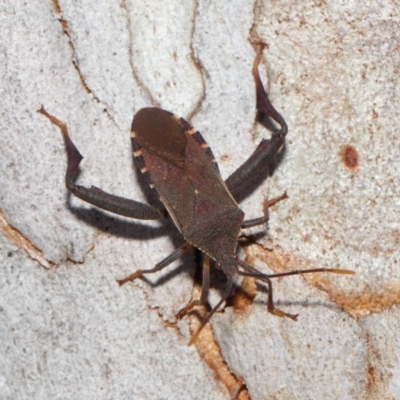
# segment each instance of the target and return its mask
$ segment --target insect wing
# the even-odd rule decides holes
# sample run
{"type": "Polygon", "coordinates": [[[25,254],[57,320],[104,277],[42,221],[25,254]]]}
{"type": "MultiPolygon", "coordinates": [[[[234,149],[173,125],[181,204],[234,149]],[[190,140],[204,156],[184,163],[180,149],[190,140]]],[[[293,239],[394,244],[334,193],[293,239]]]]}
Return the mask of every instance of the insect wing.
{"type": "Polygon", "coordinates": [[[141,170],[148,174],[150,185],[154,187],[174,222],[185,238],[192,244],[216,259],[221,251],[233,254],[236,248],[237,237],[244,215],[227,189],[219,173],[211,152],[199,133],[194,131],[186,121],[166,111],[155,108],[146,108],[139,111],[135,116],[132,126],[134,151],[143,161],[138,160],[141,170]]]}

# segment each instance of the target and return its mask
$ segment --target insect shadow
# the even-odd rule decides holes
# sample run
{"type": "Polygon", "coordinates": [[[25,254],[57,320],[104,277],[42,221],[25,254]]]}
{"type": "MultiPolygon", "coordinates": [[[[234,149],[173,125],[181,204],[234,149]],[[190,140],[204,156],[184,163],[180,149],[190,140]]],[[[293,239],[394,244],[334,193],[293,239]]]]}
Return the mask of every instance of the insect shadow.
{"type": "MultiPolygon", "coordinates": [[[[262,170],[254,179],[254,180],[244,187],[242,192],[237,194],[235,198],[239,203],[241,202],[253,193],[256,189],[260,187],[263,182],[268,178],[272,176],[279,165],[284,159],[287,151],[286,143],[284,142],[279,150],[269,162],[267,167],[262,170]]],[[[272,138],[274,134],[278,134],[279,132],[276,127],[271,121],[269,117],[258,112],[257,111],[256,120],[257,122],[268,131],[272,133],[271,139],[267,140],[273,140],[272,138]]]]}

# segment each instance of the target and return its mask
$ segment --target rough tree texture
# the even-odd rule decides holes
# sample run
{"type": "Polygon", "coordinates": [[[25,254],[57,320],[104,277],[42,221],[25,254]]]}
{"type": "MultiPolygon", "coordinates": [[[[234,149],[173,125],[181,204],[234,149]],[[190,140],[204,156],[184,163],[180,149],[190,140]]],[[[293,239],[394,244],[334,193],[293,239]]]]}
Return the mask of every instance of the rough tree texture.
{"type": "MultiPolygon", "coordinates": [[[[399,2],[353,2],[283,1],[115,1],[4,1],[0,6],[0,74],[1,78],[0,191],[1,226],[0,245],[0,395],[1,399],[160,398],[227,399],[233,397],[257,399],[383,399],[400,398],[400,309],[400,257],[399,102],[400,29],[399,2]],[[297,323],[267,314],[264,294],[250,281],[245,282],[249,295],[238,293],[224,313],[216,314],[195,347],[185,346],[197,322],[195,316],[176,322],[175,315],[199,289],[193,286],[194,263],[190,254],[163,274],[119,288],[115,280],[139,268],[151,267],[181,243],[178,234],[170,233],[172,224],[134,222],[95,210],[68,196],[64,184],[66,158],[61,133],[36,111],[43,104],[47,110],[68,123],[71,136],[85,157],[79,182],[138,200],[146,198],[132,166],[129,129],[134,112],[144,106],[157,105],[192,120],[212,147],[225,177],[244,161],[267,131],[254,123],[255,100],[251,69],[255,53],[249,38],[267,43],[260,72],[271,88],[271,100],[286,118],[290,129],[285,154],[274,170],[274,175],[242,203],[248,218],[260,216],[263,200],[287,189],[290,198],[271,209],[268,236],[262,238],[271,251],[258,244],[246,247],[240,254],[262,271],[320,267],[347,268],[356,271],[356,276],[291,277],[274,283],[277,305],[289,312],[301,314],[297,323]]],[[[211,297],[214,304],[219,292],[213,291],[211,297]]]]}

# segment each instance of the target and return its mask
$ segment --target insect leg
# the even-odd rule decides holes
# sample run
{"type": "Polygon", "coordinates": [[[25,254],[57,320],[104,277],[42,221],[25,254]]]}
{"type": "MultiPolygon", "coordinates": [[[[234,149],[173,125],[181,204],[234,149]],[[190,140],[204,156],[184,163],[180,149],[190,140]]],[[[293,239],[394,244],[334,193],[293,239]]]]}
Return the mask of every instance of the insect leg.
{"type": "Polygon", "coordinates": [[[244,221],[242,224],[242,229],[248,228],[264,224],[268,222],[269,216],[269,208],[278,202],[287,198],[288,198],[286,191],[280,196],[267,200],[264,201],[264,216],[262,217],[244,221]]]}
{"type": "Polygon", "coordinates": [[[210,260],[208,256],[204,255],[203,265],[202,284],[200,299],[191,301],[186,307],[179,311],[177,317],[180,319],[189,312],[192,308],[196,306],[205,304],[208,296],[210,285],[210,260]]]}
{"type": "Polygon", "coordinates": [[[129,281],[132,281],[137,278],[145,274],[153,273],[157,272],[161,270],[170,264],[181,256],[185,252],[193,246],[187,242],[181,246],[174,251],[174,252],[158,263],[156,264],[154,268],[143,270],[139,269],[125,278],[116,281],[121,285],[129,281]]]}
{"type": "Polygon", "coordinates": [[[235,199],[241,194],[243,189],[254,181],[259,177],[268,172],[268,165],[284,143],[288,129],[285,121],[282,116],[278,113],[272,105],[265,90],[258,71],[258,67],[264,46],[262,44],[254,61],[252,73],[254,77],[256,89],[256,107],[260,116],[264,116],[274,119],[280,126],[280,130],[274,134],[269,140],[263,139],[252,154],[225,182],[228,188],[235,199]]]}
{"type": "Polygon", "coordinates": [[[274,278],[295,275],[310,273],[328,272],[332,273],[341,274],[354,274],[354,272],[349,270],[343,269],[336,269],[320,268],[305,270],[297,270],[274,274],[269,275],[261,273],[253,267],[241,260],[238,260],[239,265],[247,272],[239,271],[239,275],[244,276],[253,277],[267,283],[268,287],[268,296],[267,307],[269,312],[275,315],[282,317],[288,317],[296,321],[298,315],[289,314],[282,311],[274,307],[272,289],[272,284],[271,279],[274,278]]]}
{"type": "Polygon", "coordinates": [[[74,177],[78,169],[80,163],[83,158],[69,136],[68,132],[67,125],[55,117],[49,114],[43,107],[37,111],[45,116],[54,124],[60,128],[64,138],[68,158],[67,169],[65,178],[67,189],[77,197],[93,205],[116,214],[132,218],[148,220],[165,218],[166,215],[162,211],[144,203],[139,202],[110,194],[94,186],[88,188],[75,184],[74,177]]]}
{"type": "Polygon", "coordinates": [[[273,300],[272,282],[271,282],[270,278],[275,276],[263,274],[243,261],[242,260],[238,260],[239,265],[248,272],[239,271],[239,275],[253,277],[260,280],[264,282],[268,285],[268,295],[267,306],[268,312],[281,317],[287,317],[296,320],[298,315],[286,313],[276,308],[275,308],[273,300]]]}
{"type": "Polygon", "coordinates": [[[206,317],[202,321],[200,326],[195,332],[192,336],[188,344],[189,345],[193,344],[197,339],[201,331],[204,327],[209,321],[213,315],[221,306],[226,300],[229,296],[231,292],[233,283],[233,278],[229,277],[227,285],[223,294],[220,300],[217,304],[206,317]]]}

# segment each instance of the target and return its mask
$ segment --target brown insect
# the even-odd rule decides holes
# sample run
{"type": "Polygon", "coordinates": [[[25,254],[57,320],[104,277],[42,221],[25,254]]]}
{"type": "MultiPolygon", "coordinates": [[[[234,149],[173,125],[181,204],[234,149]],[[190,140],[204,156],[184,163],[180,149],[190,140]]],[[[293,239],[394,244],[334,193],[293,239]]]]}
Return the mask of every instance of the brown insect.
{"type": "Polygon", "coordinates": [[[45,111],[43,107],[38,111],[47,117],[61,129],[65,140],[68,162],[66,174],[66,186],[74,195],[95,206],[117,214],[136,219],[151,220],[171,217],[186,242],[153,268],[144,270],[138,270],[124,279],[118,281],[121,285],[149,273],[154,273],[163,269],[177,259],[187,250],[194,247],[204,252],[202,292],[199,299],[191,302],[179,314],[180,318],[195,306],[203,304],[207,301],[210,284],[210,259],[214,260],[216,267],[224,272],[228,280],[226,288],[219,302],[202,322],[201,326],[192,337],[190,343],[195,341],[200,331],[231,293],[235,275],[249,276],[265,282],[268,287],[268,296],[267,307],[269,312],[281,317],[288,317],[295,320],[297,316],[282,311],[274,307],[271,278],[315,272],[326,272],[349,274],[354,273],[348,270],[323,268],[294,271],[270,275],[262,273],[238,258],[236,252],[238,237],[242,229],[266,223],[267,215],[251,220],[244,220],[244,214],[235,201],[244,189],[267,171],[269,162],[283,145],[288,130],[285,121],[272,105],[264,88],[258,72],[263,46],[261,46],[253,65],[253,72],[256,88],[256,107],[260,116],[271,118],[280,125],[280,129],[268,140],[262,140],[250,157],[225,182],[221,177],[216,161],[210,148],[199,132],[194,129],[187,121],[167,111],[157,108],[144,108],[137,112],[133,120],[131,132],[133,151],[137,166],[146,177],[150,185],[157,193],[166,209],[158,209],[149,205],[110,194],[94,186],[88,188],[75,184],[74,178],[82,157],[70,138],[65,124],[45,111]]]}

